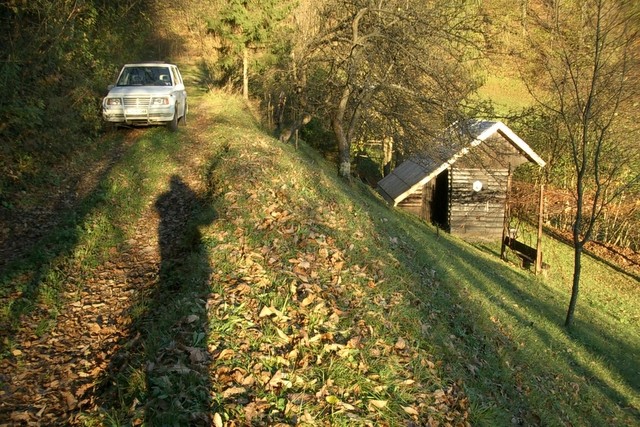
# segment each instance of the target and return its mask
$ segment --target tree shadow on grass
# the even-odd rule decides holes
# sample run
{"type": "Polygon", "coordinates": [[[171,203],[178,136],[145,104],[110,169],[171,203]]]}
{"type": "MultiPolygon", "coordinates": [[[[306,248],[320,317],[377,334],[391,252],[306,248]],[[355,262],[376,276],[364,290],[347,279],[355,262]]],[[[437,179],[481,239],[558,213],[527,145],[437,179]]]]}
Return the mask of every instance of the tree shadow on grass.
{"type": "MultiPolygon", "coordinates": [[[[551,368],[568,367],[570,374],[589,379],[589,383],[600,392],[616,402],[633,417],[639,416],[633,405],[590,365],[578,359],[558,336],[568,336],[574,346],[580,348],[596,361],[602,360],[607,369],[619,376],[622,382],[632,389],[638,390],[638,383],[633,374],[634,369],[633,356],[640,349],[631,341],[624,341],[619,337],[611,336],[606,329],[598,324],[597,313],[583,313],[591,318],[578,322],[569,335],[562,327],[563,308],[553,303],[560,295],[545,286],[523,286],[528,280],[517,277],[528,273],[496,268],[499,261],[484,260],[471,250],[462,248],[447,237],[427,242],[419,237],[421,233],[408,233],[405,244],[409,248],[415,248],[415,257],[426,266],[436,269],[440,279],[436,289],[424,289],[426,297],[429,292],[440,292],[444,298],[429,298],[429,306],[439,314],[439,319],[447,321],[437,326],[449,330],[457,344],[470,349],[483,343],[483,348],[477,351],[479,357],[496,360],[518,360],[531,367],[522,372],[507,363],[503,372],[491,372],[490,378],[501,381],[495,392],[501,395],[510,395],[509,400],[511,416],[526,423],[538,424],[540,419],[535,407],[540,404],[529,400],[537,393],[544,393],[549,389],[531,390],[531,396],[522,391],[523,383],[516,377],[530,372],[546,372],[551,368]],[[529,358],[522,362],[527,353],[518,356],[522,351],[520,339],[512,334],[525,329],[533,340],[542,342],[559,362],[556,366],[545,367],[541,365],[545,359],[529,358]],[[507,317],[493,319],[497,334],[489,347],[485,338],[477,336],[486,334],[487,325],[481,326],[475,323],[483,314],[487,304],[503,312],[507,317]],[[481,298],[467,298],[467,287],[480,291],[481,298]],[[551,326],[541,326],[540,321],[551,326]]],[[[613,415],[600,413],[595,409],[584,422],[598,424],[609,421],[613,415]]],[[[480,384],[487,379],[482,379],[482,368],[478,368],[478,384],[466,384],[481,393],[487,393],[480,384]]],[[[586,414],[574,413],[570,418],[579,419],[586,414]]],[[[547,379],[550,384],[557,380],[553,376],[547,379]]],[[[496,362],[488,364],[493,370],[496,366],[496,362]]],[[[474,364],[469,352],[469,363],[474,364]]],[[[535,400],[544,400],[540,395],[535,400]]]]}
{"type": "MultiPolygon", "coordinates": [[[[15,206],[10,210],[0,206],[0,228],[5,228],[8,233],[0,233],[0,283],[2,287],[0,298],[0,305],[9,305],[1,326],[0,337],[13,337],[24,315],[32,312],[36,307],[42,286],[48,278],[56,277],[61,261],[72,255],[80,241],[81,229],[93,211],[105,203],[107,191],[104,184],[113,169],[130,148],[136,137],[128,132],[113,138],[113,146],[100,158],[81,167],[69,174],[55,190],[42,183],[44,178],[33,179],[40,184],[34,184],[35,197],[38,201],[37,205],[32,207],[23,207],[15,206]]],[[[51,280],[50,286],[56,286],[59,281],[51,280]]],[[[46,170],[39,173],[46,175],[46,170]]]]}

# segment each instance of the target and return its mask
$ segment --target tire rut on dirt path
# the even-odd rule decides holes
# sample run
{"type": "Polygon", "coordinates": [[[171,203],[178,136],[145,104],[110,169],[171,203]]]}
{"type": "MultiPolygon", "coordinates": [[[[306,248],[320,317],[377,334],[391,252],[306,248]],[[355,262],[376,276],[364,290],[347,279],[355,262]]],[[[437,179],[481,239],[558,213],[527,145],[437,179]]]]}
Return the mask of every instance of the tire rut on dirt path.
{"type": "Polygon", "coordinates": [[[3,373],[4,390],[0,407],[0,418],[16,424],[37,425],[74,424],[77,413],[94,407],[94,389],[108,367],[113,362],[112,357],[119,349],[119,343],[129,333],[131,304],[139,293],[157,282],[159,259],[157,247],[157,214],[151,209],[138,221],[135,237],[127,242],[129,247],[95,270],[92,275],[85,283],[72,285],[65,296],[71,303],[60,313],[52,330],[39,338],[36,333],[37,323],[36,313],[24,322],[27,326],[13,340],[21,345],[13,350],[14,356],[19,356],[20,364],[13,363],[7,358],[2,361],[0,367],[3,373]]]}
{"type": "MultiPolygon", "coordinates": [[[[155,194],[133,226],[133,235],[119,248],[111,248],[107,261],[93,269],[87,277],[77,277],[74,272],[64,272],[65,289],[61,297],[63,301],[58,313],[52,318],[46,307],[38,307],[20,318],[20,328],[5,338],[4,346],[10,349],[10,357],[0,358],[0,425],[81,425],[85,413],[100,414],[104,412],[100,407],[109,393],[109,388],[121,366],[130,362],[129,353],[135,352],[137,347],[145,344],[133,324],[140,301],[157,294],[162,284],[161,274],[166,268],[162,262],[168,251],[178,251],[171,256],[178,259],[184,255],[180,250],[191,250],[168,242],[181,241],[182,237],[174,234],[186,232],[184,226],[196,212],[197,207],[189,199],[204,191],[197,173],[201,160],[198,143],[190,139],[188,130],[181,135],[185,139],[178,155],[178,170],[173,171],[173,180],[179,180],[186,190],[164,201],[168,206],[161,206],[162,194],[155,194]]],[[[76,184],[76,197],[82,197],[89,188],[95,188],[102,175],[120,159],[125,148],[135,144],[137,139],[145,134],[141,131],[127,132],[125,144],[117,147],[90,175],[76,184]]],[[[46,217],[36,217],[33,221],[44,220],[48,229],[54,226],[47,218],[56,216],[54,212],[46,217]]],[[[22,243],[32,245],[38,244],[33,238],[22,243]]]]}

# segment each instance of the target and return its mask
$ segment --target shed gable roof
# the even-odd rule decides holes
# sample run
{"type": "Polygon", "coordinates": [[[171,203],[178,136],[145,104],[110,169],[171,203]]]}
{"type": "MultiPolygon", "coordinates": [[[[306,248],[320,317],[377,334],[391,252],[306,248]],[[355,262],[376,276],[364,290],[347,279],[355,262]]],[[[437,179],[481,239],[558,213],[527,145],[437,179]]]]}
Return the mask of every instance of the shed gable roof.
{"type": "Polygon", "coordinates": [[[442,144],[437,145],[435,152],[427,156],[415,157],[404,162],[397,167],[387,176],[378,182],[378,191],[386,200],[395,206],[415,191],[455,163],[458,159],[468,154],[471,148],[479,145],[494,135],[499,134],[531,162],[536,163],[541,167],[545,166],[545,162],[519,137],[501,121],[470,120],[465,122],[454,124],[444,132],[442,144]]]}

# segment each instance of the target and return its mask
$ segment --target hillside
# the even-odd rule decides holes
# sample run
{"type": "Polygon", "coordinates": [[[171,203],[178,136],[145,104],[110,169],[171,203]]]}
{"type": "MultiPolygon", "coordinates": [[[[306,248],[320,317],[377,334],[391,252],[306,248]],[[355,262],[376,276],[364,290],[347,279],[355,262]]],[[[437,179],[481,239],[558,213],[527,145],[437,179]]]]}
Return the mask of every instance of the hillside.
{"type": "Polygon", "coordinates": [[[570,249],[547,238],[544,258],[552,267],[547,277],[536,277],[514,265],[500,261],[492,245],[473,247],[388,208],[367,186],[338,180],[334,168],[303,143],[298,150],[272,139],[242,100],[219,93],[197,94],[193,90],[190,124],[173,135],[164,129],[126,130],[106,135],[104,145],[111,148],[75,200],[69,204],[65,221],[51,222],[41,238],[3,269],[0,423],[12,425],[467,425],[630,425],[640,423],[636,358],[640,345],[637,279],[593,259],[586,261],[586,278],[576,326],[570,335],[560,326],[568,296],[570,249]]]}

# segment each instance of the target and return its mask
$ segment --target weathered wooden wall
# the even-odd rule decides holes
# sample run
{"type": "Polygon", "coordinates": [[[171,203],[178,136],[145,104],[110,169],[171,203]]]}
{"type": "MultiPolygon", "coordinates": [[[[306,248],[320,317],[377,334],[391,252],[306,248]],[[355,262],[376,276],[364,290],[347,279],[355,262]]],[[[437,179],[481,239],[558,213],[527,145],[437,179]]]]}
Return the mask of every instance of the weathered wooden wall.
{"type": "MultiPolygon", "coordinates": [[[[453,234],[472,240],[500,240],[503,230],[508,174],[519,165],[528,160],[499,133],[489,138],[436,177],[401,201],[399,207],[429,222],[434,221],[453,234]],[[473,186],[474,181],[480,181],[483,188],[479,191],[474,191],[473,186]]],[[[406,161],[401,172],[409,179],[418,178],[410,174],[425,173],[415,164],[406,161]]]]}
{"type": "Polygon", "coordinates": [[[400,208],[415,215],[428,222],[432,220],[431,211],[431,202],[433,198],[433,192],[435,188],[436,180],[434,179],[426,184],[422,187],[411,194],[398,204],[400,208]]]}
{"type": "Polygon", "coordinates": [[[411,194],[399,203],[398,207],[419,217],[425,219],[422,214],[423,208],[422,209],[423,193],[424,186],[411,194]]]}
{"type": "Polygon", "coordinates": [[[493,239],[501,237],[504,219],[504,210],[506,198],[506,186],[509,169],[495,170],[458,168],[454,166],[451,172],[450,233],[468,238],[493,239]],[[473,190],[473,181],[480,181],[483,185],[481,190],[477,192],[473,190]]]}

